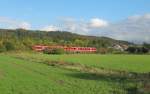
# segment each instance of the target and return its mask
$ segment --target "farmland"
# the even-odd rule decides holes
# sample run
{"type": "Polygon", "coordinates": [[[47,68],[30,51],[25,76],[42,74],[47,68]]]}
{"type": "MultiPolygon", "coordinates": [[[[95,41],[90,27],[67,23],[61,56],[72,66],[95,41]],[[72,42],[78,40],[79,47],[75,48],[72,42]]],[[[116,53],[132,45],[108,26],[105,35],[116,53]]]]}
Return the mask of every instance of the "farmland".
{"type": "Polygon", "coordinates": [[[150,72],[150,60],[149,55],[110,55],[112,54],[108,55],[104,55],[90,54],[72,54],[66,55],[68,54],[64,55],[51,55],[41,54],[37,53],[39,54],[33,53],[35,54],[25,53],[18,53],[20,54],[15,54],[15,56],[17,56],[28,59],[29,58],[40,60],[42,59],[46,60],[50,60],[53,61],[51,60],[62,61],[66,61],[74,63],[79,63],[84,65],[96,67],[101,68],[111,69],[122,70],[136,72],[142,72],[140,73],[146,72],[150,72]]]}
{"type": "Polygon", "coordinates": [[[143,87],[137,83],[134,79],[118,75],[118,71],[122,71],[135,73],[139,74],[146,73],[150,72],[150,60],[149,55],[107,55],[85,54],[62,55],[48,55],[40,53],[7,53],[3,54],[0,54],[0,94],[129,94],[132,92],[136,92],[135,88],[138,84],[138,88],[143,87]],[[51,61],[55,61],[64,62],[66,63],[56,64],[50,64],[51,61]],[[112,74],[108,76],[108,74],[111,70],[112,74]],[[49,63],[44,63],[47,62],[49,63]]]}

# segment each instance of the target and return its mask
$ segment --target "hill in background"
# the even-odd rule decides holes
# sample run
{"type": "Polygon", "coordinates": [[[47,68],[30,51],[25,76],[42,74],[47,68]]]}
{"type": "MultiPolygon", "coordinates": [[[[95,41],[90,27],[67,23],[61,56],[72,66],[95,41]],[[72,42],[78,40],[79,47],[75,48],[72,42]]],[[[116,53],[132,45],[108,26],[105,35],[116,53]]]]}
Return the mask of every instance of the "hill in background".
{"type": "Polygon", "coordinates": [[[51,45],[74,46],[94,47],[99,48],[107,48],[111,47],[115,45],[129,45],[133,44],[126,41],[116,40],[111,38],[105,37],[88,36],[76,34],[68,32],[62,31],[55,31],[47,32],[35,30],[30,30],[18,29],[14,30],[6,29],[0,29],[0,47],[1,49],[4,48],[4,44],[7,49],[7,45],[10,49],[15,49],[19,50],[26,49],[31,49],[31,46],[38,44],[47,45],[51,45]]]}

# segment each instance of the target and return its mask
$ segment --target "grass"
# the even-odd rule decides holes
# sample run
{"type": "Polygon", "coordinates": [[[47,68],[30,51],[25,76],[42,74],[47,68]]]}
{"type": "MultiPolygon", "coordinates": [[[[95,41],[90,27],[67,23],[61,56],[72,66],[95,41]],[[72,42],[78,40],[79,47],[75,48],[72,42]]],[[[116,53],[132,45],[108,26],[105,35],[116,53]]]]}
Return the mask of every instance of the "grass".
{"type": "Polygon", "coordinates": [[[121,70],[132,72],[136,72],[141,73],[150,72],[150,55],[105,55],[89,54],[80,54],[64,55],[52,55],[40,54],[34,53],[36,54],[23,53],[21,54],[19,54],[19,56],[23,56],[25,59],[25,57],[28,58],[32,58],[48,60],[65,61],[76,63],[79,63],[84,65],[91,66],[99,68],[104,68],[108,69],[121,70]]]}
{"type": "Polygon", "coordinates": [[[127,80],[122,80],[121,81],[119,77],[112,77],[112,78],[105,75],[100,75],[94,74],[87,72],[67,69],[65,68],[54,66],[49,66],[45,64],[41,63],[36,62],[56,60],[59,61],[66,61],[70,62],[77,63],[91,67],[101,68],[102,67],[108,69],[119,70],[123,70],[135,72],[139,73],[146,72],[150,72],[150,60],[148,55],[94,55],[96,54],[90,55],[48,55],[33,53],[16,53],[10,54],[6,53],[8,54],[0,54],[0,94],[128,94],[129,92],[128,93],[127,87],[133,87],[135,86],[134,82],[127,80]]]}

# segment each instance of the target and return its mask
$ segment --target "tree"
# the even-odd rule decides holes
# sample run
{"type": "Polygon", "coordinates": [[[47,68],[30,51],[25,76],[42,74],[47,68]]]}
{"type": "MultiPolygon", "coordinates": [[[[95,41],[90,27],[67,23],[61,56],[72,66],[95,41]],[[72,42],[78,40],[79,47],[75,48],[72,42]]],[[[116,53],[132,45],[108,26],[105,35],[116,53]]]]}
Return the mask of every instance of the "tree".
{"type": "Polygon", "coordinates": [[[129,47],[126,51],[130,52],[128,53],[139,54],[144,54],[149,52],[149,50],[147,48],[143,47],[129,47]]]}
{"type": "Polygon", "coordinates": [[[3,41],[0,41],[0,52],[2,52],[6,51],[6,49],[4,45],[3,46],[3,41]]]}
{"type": "Polygon", "coordinates": [[[142,48],[142,53],[148,53],[149,51],[149,49],[148,48],[142,47],[141,50],[142,48]]]}
{"type": "Polygon", "coordinates": [[[74,42],[76,46],[83,46],[84,45],[84,41],[78,39],[77,38],[74,42]]]}
{"type": "Polygon", "coordinates": [[[126,51],[128,51],[130,53],[136,53],[136,48],[134,47],[128,47],[126,51]]]}
{"type": "Polygon", "coordinates": [[[143,47],[148,48],[150,51],[150,44],[146,43],[143,43],[143,47]]]}
{"type": "Polygon", "coordinates": [[[7,51],[14,50],[15,50],[14,44],[11,42],[8,41],[4,42],[4,45],[7,51]]]}

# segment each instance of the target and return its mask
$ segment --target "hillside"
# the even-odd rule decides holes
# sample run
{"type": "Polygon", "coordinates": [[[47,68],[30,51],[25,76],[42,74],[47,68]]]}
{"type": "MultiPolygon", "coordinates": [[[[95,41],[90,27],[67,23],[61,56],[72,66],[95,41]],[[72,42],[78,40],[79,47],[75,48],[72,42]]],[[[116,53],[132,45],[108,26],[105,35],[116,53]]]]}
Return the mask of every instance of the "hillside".
{"type": "Polygon", "coordinates": [[[6,43],[4,42],[9,42],[13,44],[15,44],[16,48],[18,49],[22,48],[21,49],[29,47],[35,44],[55,45],[61,45],[78,46],[90,46],[99,48],[102,47],[109,47],[115,44],[124,44],[128,45],[130,44],[129,42],[117,40],[105,37],[88,36],[75,34],[73,33],[63,31],[65,32],[61,32],[60,31],[50,32],[38,31],[19,29],[14,30],[4,29],[0,29],[0,46],[4,46],[2,45],[6,43]]]}

